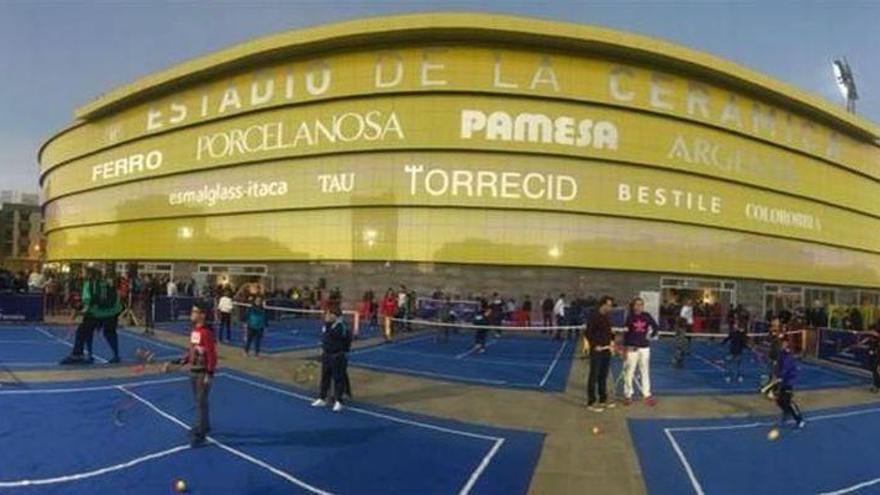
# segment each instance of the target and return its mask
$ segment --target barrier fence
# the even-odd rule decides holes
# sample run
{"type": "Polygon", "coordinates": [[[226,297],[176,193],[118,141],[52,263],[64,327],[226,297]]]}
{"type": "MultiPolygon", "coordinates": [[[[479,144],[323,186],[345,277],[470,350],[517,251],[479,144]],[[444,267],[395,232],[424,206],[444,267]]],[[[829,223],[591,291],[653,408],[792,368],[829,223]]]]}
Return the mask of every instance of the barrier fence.
{"type": "Polygon", "coordinates": [[[5,293],[0,295],[0,322],[40,322],[44,321],[44,298],[43,294],[25,294],[5,293]]]}

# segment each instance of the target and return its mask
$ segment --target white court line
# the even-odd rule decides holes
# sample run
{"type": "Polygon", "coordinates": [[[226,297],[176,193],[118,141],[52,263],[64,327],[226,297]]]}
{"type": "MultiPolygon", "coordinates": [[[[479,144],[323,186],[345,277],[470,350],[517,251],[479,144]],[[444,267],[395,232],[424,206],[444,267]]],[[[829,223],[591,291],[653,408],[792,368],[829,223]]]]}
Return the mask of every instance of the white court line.
{"type": "Polygon", "coordinates": [[[467,495],[473,487],[486,468],[490,464],[492,459],[504,443],[505,439],[497,439],[495,442],[489,452],[484,457],[476,470],[474,470],[464,487],[459,491],[459,495],[467,495]]]}
{"type": "MultiPolygon", "coordinates": [[[[48,332],[44,329],[40,327],[34,327],[35,330],[41,333],[46,336],[50,339],[69,347],[73,349],[74,344],[63,339],[57,337],[48,332]]],[[[91,356],[97,360],[105,364],[108,363],[108,360],[98,355],[99,354],[92,353],[91,356]]]]}
{"type": "MultiPolygon", "coordinates": [[[[538,368],[539,370],[543,368],[543,364],[539,363],[500,359],[487,358],[485,356],[480,356],[479,360],[470,360],[469,363],[487,364],[491,364],[509,367],[532,368],[538,368]]],[[[456,362],[462,361],[454,356],[449,356],[432,352],[408,351],[398,349],[394,349],[386,347],[386,352],[406,356],[423,356],[435,361],[444,360],[456,362]]]]}
{"type": "Polygon", "coordinates": [[[424,336],[415,337],[403,340],[392,341],[387,343],[380,343],[352,350],[349,355],[362,354],[384,349],[387,350],[393,350],[394,347],[398,347],[412,343],[415,343],[427,340],[434,337],[433,335],[422,335],[424,336]]]}
{"type": "MultiPolygon", "coordinates": [[[[288,481],[306,490],[319,495],[330,495],[330,493],[315,487],[295,477],[289,473],[275,467],[227,445],[209,436],[208,435],[207,441],[232,454],[267,470],[288,481]]],[[[117,389],[142,403],[164,418],[176,424],[182,428],[188,430],[189,426],[174,416],[164,411],[150,401],[131,391],[122,386],[117,386],[117,389]]]]}
{"type": "MultiPolygon", "coordinates": [[[[0,389],[0,395],[19,395],[76,393],[115,390],[118,388],[119,384],[110,384],[87,387],[60,388],[50,389],[18,389],[12,390],[0,389]]],[[[134,382],[126,382],[125,386],[130,387],[143,386],[172,383],[189,380],[188,376],[180,376],[171,378],[152,380],[146,380],[134,382]]]]}
{"type": "MultiPolygon", "coordinates": [[[[473,353],[478,350],[478,347],[475,345],[468,350],[455,356],[456,359],[461,359],[473,353]]],[[[489,340],[485,345],[485,349],[493,345],[501,339],[496,338],[489,340]]]]}
{"type": "Polygon", "coordinates": [[[562,344],[556,354],[554,359],[548,368],[544,376],[538,385],[543,388],[556,366],[560,358],[562,353],[567,346],[569,340],[564,340],[562,344]]]}
{"type": "Polygon", "coordinates": [[[166,344],[155,339],[153,339],[139,335],[129,330],[124,330],[120,332],[120,333],[130,338],[162,348],[178,352],[182,354],[184,352],[181,348],[166,344]]]}
{"type": "Polygon", "coordinates": [[[18,487],[47,485],[80,480],[102,475],[108,473],[125,469],[141,463],[168,456],[187,449],[191,448],[188,444],[175,447],[136,458],[126,462],[90,471],[57,477],[40,479],[33,479],[10,481],[0,481],[0,488],[11,488],[18,487]]]}
{"type": "Polygon", "coordinates": [[[684,453],[678,443],[669,429],[664,429],[664,432],[671,444],[676,454],[683,465],[694,490],[697,495],[704,495],[704,491],[684,453]]]}
{"type": "MultiPolygon", "coordinates": [[[[398,417],[383,413],[350,406],[346,410],[365,415],[435,431],[494,442],[493,446],[483,458],[478,466],[472,473],[464,488],[460,491],[460,495],[466,495],[482,474],[505,441],[505,438],[464,431],[398,417]]],[[[164,417],[187,429],[187,425],[126,388],[187,381],[187,376],[156,380],[147,380],[122,384],[62,389],[0,390],[0,395],[51,394],[56,393],[75,393],[114,390],[120,390],[140,401],[164,417]]],[[[247,384],[259,388],[304,401],[309,402],[314,398],[231,374],[221,372],[217,375],[247,384]]],[[[280,476],[290,475],[259,460],[208,437],[212,443],[240,457],[267,469],[280,476]]],[[[327,493],[318,491],[314,493],[327,493]]]]}
{"type": "Polygon", "coordinates": [[[876,484],[880,483],[880,477],[875,479],[866,481],[847,487],[835,491],[829,492],[823,492],[818,495],[842,495],[860,490],[876,484]]]}
{"type": "MultiPolygon", "coordinates": [[[[399,367],[384,366],[380,365],[352,362],[352,366],[363,368],[374,369],[386,371],[406,373],[415,375],[446,379],[495,385],[504,385],[510,383],[502,380],[493,380],[468,377],[463,375],[454,375],[417,370],[399,367]]],[[[523,385],[534,386],[529,384],[521,384],[523,385]]]]}
{"type": "Polygon", "coordinates": [[[723,371],[727,371],[726,368],[705,357],[697,353],[691,353],[691,355],[717,369],[718,370],[723,371]]]}
{"type": "MultiPolygon", "coordinates": [[[[467,495],[484,471],[505,441],[503,438],[463,431],[397,417],[386,414],[357,407],[348,407],[346,410],[383,419],[436,431],[485,440],[492,441],[493,445],[477,467],[472,473],[459,495],[467,495]]],[[[312,398],[269,385],[264,384],[230,374],[221,373],[222,376],[291,397],[310,402],[312,398]]]]}
{"type": "MultiPolygon", "coordinates": [[[[712,431],[745,429],[775,425],[777,421],[769,421],[765,422],[756,422],[733,425],[695,426],[689,427],[676,427],[664,428],[664,432],[682,464],[697,495],[704,495],[704,492],[685,454],[674,437],[674,432],[691,432],[712,431]]],[[[813,422],[857,416],[876,413],[880,413],[880,408],[872,408],[847,412],[813,416],[806,418],[811,422],[813,422]]],[[[868,481],[828,494],[843,494],[860,489],[862,485],[869,486],[880,482],[880,478],[868,481]]]]}

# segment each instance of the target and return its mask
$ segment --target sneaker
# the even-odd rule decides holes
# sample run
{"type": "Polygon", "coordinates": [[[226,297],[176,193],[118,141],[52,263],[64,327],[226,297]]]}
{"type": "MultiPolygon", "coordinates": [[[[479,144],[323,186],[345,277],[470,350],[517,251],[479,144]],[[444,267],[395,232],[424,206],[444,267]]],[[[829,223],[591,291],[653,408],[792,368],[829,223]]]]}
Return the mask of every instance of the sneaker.
{"type": "Polygon", "coordinates": [[[65,365],[80,364],[84,362],[84,358],[81,356],[69,355],[62,359],[59,363],[61,365],[65,365]]]}
{"type": "Polygon", "coordinates": [[[643,399],[646,406],[652,407],[656,405],[657,403],[656,399],[652,396],[649,396],[643,399]]]}
{"type": "Polygon", "coordinates": [[[744,380],[742,376],[738,376],[737,378],[737,382],[739,383],[743,383],[743,379],[744,380]]]}
{"type": "Polygon", "coordinates": [[[612,409],[616,407],[616,404],[613,402],[606,402],[608,401],[600,403],[600,407],[601,407],[605,409],[612,409]]]}
{"type": "Polygon", "coordinates": [[[327,404],[325,400],[319,398],[312,402],[311,405],[313,407],[325,407],[327,404]]]}
{"type": "Polygon", "coordinates": [[[728,377],[725,377],[725,382],[727,383],[731,383],[732,380],[730,376],[726,376],[728,377]]]}
{"type": "Polygon", "coordinates": [[[625,398],[621,403],[623,406],[627,407],[632,405],[632,401],[633,402],[631,398],[625,398]]]}
{"type": "Polygon", "coordinates": [[[806,424],[805,420],[801,419],[796,425],[796,429],[803,429],[806,425],[806,424]]]}
{"type": "Polygon", "coordinates": [[[600,405],[596,405],[594,404],[592,405],[588,405],[588,409],[593,412],[600,413],[604,411],[604,410],[600,405]]]}
{"type": "Polygon", "coordinates": [[[345,408],[344,407],[340,401],[336,401],[332,409],[333,412],[339,412],[343,410],[345,408]]]}

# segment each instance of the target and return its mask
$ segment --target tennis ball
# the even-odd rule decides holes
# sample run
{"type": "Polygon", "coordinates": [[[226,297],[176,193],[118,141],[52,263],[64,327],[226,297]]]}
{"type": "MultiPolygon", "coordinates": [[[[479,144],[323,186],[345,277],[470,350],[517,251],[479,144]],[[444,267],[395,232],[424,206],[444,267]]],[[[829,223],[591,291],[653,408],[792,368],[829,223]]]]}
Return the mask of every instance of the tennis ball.
{"type": "Polygon", "coordinates": [[[173,490],[178,493],[182,493],[186,492],[187,488],[187,485],[185,481],[181,479],[176,479],[173,483],[173,490]]]}
{"type": "Polygon", "coordinates": [[[591,431],[593,435],[598,435],[600,432],[600,428],[597,426],[593,426],[591,431]]]}
{"type": "Polygon", "coordinates": [[[778,428],[772,428],[767,434],[767,439],[771,441],[774,441],[778,439],[780,435],[780,432],[778,428]]]}

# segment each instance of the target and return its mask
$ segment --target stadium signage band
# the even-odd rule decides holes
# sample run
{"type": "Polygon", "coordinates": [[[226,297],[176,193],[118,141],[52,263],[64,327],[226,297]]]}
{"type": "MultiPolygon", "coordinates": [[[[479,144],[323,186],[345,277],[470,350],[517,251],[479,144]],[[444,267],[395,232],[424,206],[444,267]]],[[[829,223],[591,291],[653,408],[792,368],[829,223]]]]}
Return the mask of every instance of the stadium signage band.
{"type": "Polygon", "coordinates": [[[730,183],[649,168],[583,160],[454,152],[408,153],[392,152],[280,161],[133,183],[58,199],[46,205],[48,231],[90,223],[116,222],[156,218],[197,216],[277,210],[391,206],[416,206],[557,211],[686,223],[777,236],[844,247],[880,252],[880,237],[864,235],[880,229],[880,219],[784,195],[730,183]]]}
{"type": "Polygon", "coordinates": [[[240,260],[243,252],[253,253],[253,260],[325,260],[441,262],[541,266],[565,266],[753,278],[757,274],[767,280],[835,284],[845,280],[851,286],[880,287],[880,255],[796,241],[702,227],[641,220],[533,211],[419,208],[310,209],[291,216],[288,211],[198,218],[171,219],[71,228],[48,233],[49,259],[118,259],[165,260],[172,252],[174,259],[213,260],[240,260]],[[120,238],[142,240],[136,243],[119,243],[120,238]],[[820,261],[823,269],[814,269],[820,261]]]}
{"type": "Polygon", "coordinates": [[[420,95],[341,101],[312,106],[270,110],[146,139],[75,161],[49,173],[44,183],[44,196],[50,200],[58,196],[126,181],[250,162],[344,152],[435,149],[496,151],[613,160],[715,177],[807,197],[880,216],[880,183],[810,158],[702,126],[651,115],[610,108],[487,96],[420,95]],[[161,153],[161,164],[155,168],[131,166],[132,157],[161,153]]]}
{"type": "Polygon", "coordinates": [[[545,97],[637,109],[682,118],[741,133],[842,164],[880,178],[880,150],[875,146],[851,138],[805,117],[733,89],[645,67],[600,58],[527,50],[456,46],[419,46],[341,53],[318,58],[280,62],[201,83],[96,120],[85,123],[50,140],[40,158],[44,173],[58,164],[101,149],[158,132],[280,106],[344,97],[420,92],[454,92],[459,91],[545,97]]]}

